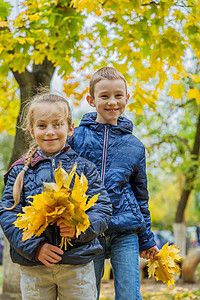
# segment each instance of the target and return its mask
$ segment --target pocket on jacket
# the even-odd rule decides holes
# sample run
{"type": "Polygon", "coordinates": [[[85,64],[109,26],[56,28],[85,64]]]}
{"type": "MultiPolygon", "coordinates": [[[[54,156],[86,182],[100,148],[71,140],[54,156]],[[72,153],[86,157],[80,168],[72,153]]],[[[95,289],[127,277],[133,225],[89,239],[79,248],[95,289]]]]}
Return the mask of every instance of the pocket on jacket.
{"type": "Polygon", "coordinates": [[[143,216],[141,212],[140,207],[135,196],[133,192],[128,190],[128,188],[124,190],[124,195],[126,198],[126,200],[129,204],[130,209],[131,209],[135,216],[138,221],[144,220],[143,216]]]}

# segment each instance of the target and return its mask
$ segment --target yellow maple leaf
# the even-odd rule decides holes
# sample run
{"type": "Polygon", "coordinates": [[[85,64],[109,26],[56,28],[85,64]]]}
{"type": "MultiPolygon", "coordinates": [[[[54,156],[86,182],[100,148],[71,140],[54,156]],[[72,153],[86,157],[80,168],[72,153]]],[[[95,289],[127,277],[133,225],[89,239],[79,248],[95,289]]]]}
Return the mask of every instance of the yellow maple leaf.
{"type": "Polygon", "coordinates": [[[172,84],[170,89],[169,94],[171,96],[175,99],[180,99],[182,100],[184,94],[185,88],[183,84],[181,83],[177,84],[173,83],[175,84],[172,84]]]}
{"type": "MultiPolygon", "coordinates": [[[[23,212],[18,214],[18,218],[13,224],[18,228],[23,230],[23,234],[22,241],[29,239],[34,235],[39,236],[43,233],[47,226],[56,223],[57,219],[62,219],[66,226],[72,227],[76,226],[76,235],[77,237],[89,227],[90,223],[88,216],[86,212],[91,206],[95,205],[99,195],[94,195],[88,202],[88,195],[85,194],[88,188],[88,181],[84,174],[81,174],[80,179],[76,172],[77,162],[73,165],[70,172],[66,172],[62,167],[61,161],[55,171],[55,182],[46,183],[43,181],[44,189],[43,193],[28,197],[33,199],[32,204],[30,201],[30,206],[22,207],[23,212]],[[74,176],[75,173],[75,180],[73,189],[70,189],[70,185],[74,176]]],[[[62,238],[60,246],[62,248],[68,242],[71,246],[70,240],[72,239],[63,237],[62,238]]]]}
{"type": "Polygon", "coordinates": [[[194,82],[199,83],[200,83],[200,76],[195,74],[191,74],[190,76],[194,82]]]}
{"type": "Polygon", "coordinates": [[[200,105],[200,92],[197,88],[193,88],[189,90],[187,94],[187,99],[191,98],[195,98],[198,105],[199,103],[200,105]]]}
{"type": "Polygon", "coordinates": [[[148,267],[148,271],[149,279],[152,275],[153,276],[157,279],[155,280],[160,280],[165,283],[167,283],[168,286],[173,285],[175,281],[173,277],[174,274],[179,272],[179,268],[175,261],[177,261],[181,259],[181,257],[177,254],[180,250],[175,245],[171,245],[169,246],[167,242],[157,255],[151,260],[149,262],[147,265],[148,267]]]}

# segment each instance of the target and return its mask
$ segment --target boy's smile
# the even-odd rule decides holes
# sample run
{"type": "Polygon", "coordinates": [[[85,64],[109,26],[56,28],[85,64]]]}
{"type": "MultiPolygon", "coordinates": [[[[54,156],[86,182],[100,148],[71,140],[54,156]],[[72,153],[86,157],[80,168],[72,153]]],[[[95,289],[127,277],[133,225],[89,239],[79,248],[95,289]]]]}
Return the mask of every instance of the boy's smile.
{"type": "Polygon", "coordinates": [[[117,121],[118,119],[124,111],[130,95],[126,93],[126,89],[124,81],[121,79],[114,79],[110,80],[108,79],[104,79],[96,83],[94,90],[94,100],[91,95],[87,95],[87,100],[90,105],[96,108],[97,113],[97,117],[96,121],[100,123],[107,124],[117,125],[117,121]]]}

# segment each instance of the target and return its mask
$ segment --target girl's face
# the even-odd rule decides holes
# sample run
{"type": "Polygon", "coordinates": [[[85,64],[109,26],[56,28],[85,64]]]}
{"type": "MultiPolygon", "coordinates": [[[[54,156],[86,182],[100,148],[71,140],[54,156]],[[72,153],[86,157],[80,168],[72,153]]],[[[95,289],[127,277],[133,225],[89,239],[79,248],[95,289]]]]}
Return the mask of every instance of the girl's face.
{"type": "Polygon", "coordinates": [[[36,141],[38,145],[42,151],[47,157],[53,155],[61,150],[65,145],[67,137],[72,135],[73,131],[74,123],[70,128],[67,122],[65,114],[63,109],[55,104],[43,103],[35,108],[33,112],[33,127],[29,130],[31,135],[36,141]]]}

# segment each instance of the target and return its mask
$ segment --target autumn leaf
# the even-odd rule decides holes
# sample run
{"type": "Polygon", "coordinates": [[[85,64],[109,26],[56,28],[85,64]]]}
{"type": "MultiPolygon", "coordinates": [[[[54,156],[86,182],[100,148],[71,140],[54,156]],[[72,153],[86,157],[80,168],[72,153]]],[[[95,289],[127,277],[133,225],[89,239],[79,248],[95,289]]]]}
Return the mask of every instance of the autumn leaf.
{"type": "Polygon", "coordinates": [[[149,262],[147,265],[148,267],[148,271],[149,279],[152,275],[153,276],[157,279],[155,280],[160,280],[165,283],[167,283],[168,286],[173,285],[175,281],[173,277],[174,274],[179,272],[179,268],[177,264],[174,262],[181,259],[181,257],[177,254],[180,250],[174,245],[170,245],[170,247],[167,242],[157,255],[151,260],[149,262]]]}
{"type": "Polygon", "coordinates": [[[73,6],[75,7],[80,11],[85,10],[83,9],[87,8],[87,12],[90,13],[97,10],[99,4],[99,0],[72,0],[71,3],[71,5],[75,5],[73,6]]]}
{"type": "Polygon", "coordinates": [[[182,99],[185,89],[183,84],[181,82],[180,84],[176,85],[178,84],[172,84],[171,87],[169,94],[171,96],[175,99],[182,99]]]}
{"type": "MultiPolygon", "coordinates": [[[[66,172],[62,167],[61,161],[55,172],[55,182],[47,183],[43,182],[44,188],[44,192],[41,193],[34,196],[28,196],[34,200],[27,206],[22,209],[23,212],[18,214],[18,218],[14,223],[15,226],[23,230],[23,234],[22,241],[29,239],[33,236],[40,236],[44,231],[48,225],[54,224],[57,220],[62,218],[65,225],[72,227],[76,226],[76,238],[89,227],[90,223],[88,216],[86,212],[91,206],[95,205],[99,194],[93,196],[88,202],[88,195],[85,194],[88,188],[88,181],[84,174],[81,174],[80,179],[76,172],[77,162],[73,165],[70,172],[66,172]],[[75,173],[75,180],[73,189],[70,189],[70,185],[73,178],[75,173]]],[[[71,245],[70,238],[62,237],[60,248],[62,248],[67,242],[71,245]]]]}
{"type": "Polygon", "coordinates": [[[193,88],[189,90],[187,94],[187,98],[189,99],[190,98],[194,98],[196,100],[197,104],[200,104],[200,92],[197,88],[193,88]]]}

